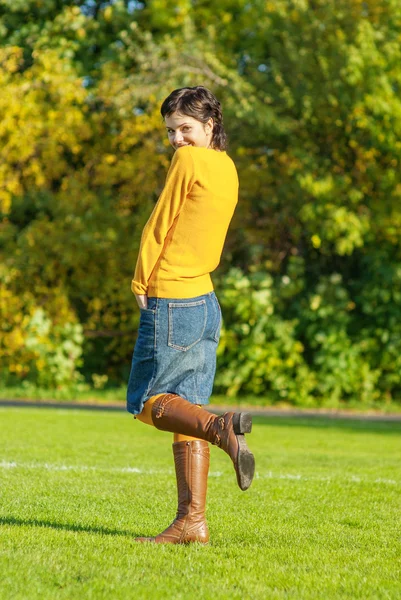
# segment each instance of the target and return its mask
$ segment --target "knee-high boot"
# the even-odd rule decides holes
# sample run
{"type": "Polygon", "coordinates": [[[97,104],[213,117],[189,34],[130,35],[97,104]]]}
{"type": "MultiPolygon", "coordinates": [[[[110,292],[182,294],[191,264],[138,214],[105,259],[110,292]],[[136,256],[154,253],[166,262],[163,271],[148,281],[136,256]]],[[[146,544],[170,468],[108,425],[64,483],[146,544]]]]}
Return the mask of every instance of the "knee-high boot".
{"type": "Polygon", "coordinates": [[[165,530],[154,538],[135,538],[140,542],[168,543],[183,544],[193,542],[207,543],[209,539],[209,533],[205,518],[205,513],[207,482],[209,467],[209,457],[210,453],[208,443],[202,440],[174,442],[173,450],[177,483],[178,499],[178,507],[176,517],[172,524],[165,530]]]}
{"type": "Polygon", "coordinates": [[[207,441],[223,449],[231,457],[236,473],[238,485],[242,490],[246,490],[251,484],[254,475],[255,465],[254,457],[247,446],[244,434],[251,432],[252,420],[250,413],[242,413],[228,412],[221,416],[213,414],[201,407],[191,403],[177,394],[170,393],[161,396],[152,404],[152,421],[156,428],[162,430],[191,436],[207,441]]]}

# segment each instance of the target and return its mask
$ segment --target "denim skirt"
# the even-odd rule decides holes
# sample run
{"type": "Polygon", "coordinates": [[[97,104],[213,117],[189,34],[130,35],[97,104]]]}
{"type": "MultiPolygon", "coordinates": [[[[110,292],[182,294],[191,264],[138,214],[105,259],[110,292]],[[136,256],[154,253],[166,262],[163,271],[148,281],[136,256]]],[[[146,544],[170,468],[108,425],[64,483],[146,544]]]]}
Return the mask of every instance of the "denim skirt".
{"type": "Polygon", "coordinates": [[[127,393],[127,411],[133,414],[141,413],[144,402],[154,395],[164,393],[176,393],[194,404],[207,404],[212,393],[216,367],[216,351],[219,341],[222,319],[221,309],[216,294],[212,292],[192,298],[180,299],[149,297],[146,309],[140,309],[140,320],[137,338],[134,349],[127,393]]]}

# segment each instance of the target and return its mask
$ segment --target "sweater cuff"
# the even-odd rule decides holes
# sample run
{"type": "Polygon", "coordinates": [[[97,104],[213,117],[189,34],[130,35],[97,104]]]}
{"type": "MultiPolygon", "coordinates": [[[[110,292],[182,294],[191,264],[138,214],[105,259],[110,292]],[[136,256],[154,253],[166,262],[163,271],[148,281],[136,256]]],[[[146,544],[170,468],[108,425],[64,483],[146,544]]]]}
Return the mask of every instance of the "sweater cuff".
{"type": "Polygon", "coordinates": [[[131,289],[133,293],[142,295],[146,295],[147,293],[147,287],[145,286],[139,282],[134,280],[132,280],[131,285],[131,289]]]}

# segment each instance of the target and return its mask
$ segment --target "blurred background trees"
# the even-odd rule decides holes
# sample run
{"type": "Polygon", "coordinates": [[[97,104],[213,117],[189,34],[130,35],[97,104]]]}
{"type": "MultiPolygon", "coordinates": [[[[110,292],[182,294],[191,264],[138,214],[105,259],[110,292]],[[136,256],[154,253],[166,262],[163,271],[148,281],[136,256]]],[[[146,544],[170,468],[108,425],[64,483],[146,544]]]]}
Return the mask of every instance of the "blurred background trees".
{"type": "Polygon", "coordinates": [[[367,405],[401,398],[401,101],[401,6],[397,0],[274,0],[237,0],[121,1],[1,0],[0,8],[0,366],[3,383],[10,385],[23,381],[50,388],[89,383],[116,385],[127,379],[139,316],[130,286],[142,229],[162,188],[171,155],[159,111],[160,102],[176,87],[206,84],[221,100],[230,141],[229,152],[239,169],[240,199],[219,269],[213,276],[224,317],[215,390],[232,396],[246,394],[305,405],[360,401],[367,405]]]}

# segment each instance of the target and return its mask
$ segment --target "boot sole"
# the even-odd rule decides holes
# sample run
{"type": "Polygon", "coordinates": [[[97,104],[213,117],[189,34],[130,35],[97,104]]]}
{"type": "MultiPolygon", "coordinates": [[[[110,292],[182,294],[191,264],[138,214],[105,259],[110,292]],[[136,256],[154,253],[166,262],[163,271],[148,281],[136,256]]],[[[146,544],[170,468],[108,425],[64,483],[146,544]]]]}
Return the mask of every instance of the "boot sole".
{"type": "Polygon", "coordinates": [[[252,428],[252,414],[245,412],[238,413],[234,413],[232,421],[234,433],[238,435],[241,434],[250,433],[252,428]]]}
{"type": "Polygon", "coordinates": [[[250,451],[243,435],[237,435],[237,438],[239,446],[237,458],[236,472],[238,485],[243,492],[250,487],[254,476],[255,468],[255,462],[254,455],[250,451]]]}

